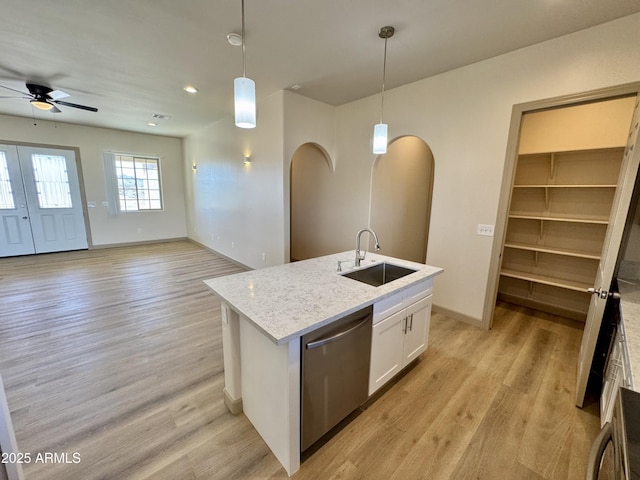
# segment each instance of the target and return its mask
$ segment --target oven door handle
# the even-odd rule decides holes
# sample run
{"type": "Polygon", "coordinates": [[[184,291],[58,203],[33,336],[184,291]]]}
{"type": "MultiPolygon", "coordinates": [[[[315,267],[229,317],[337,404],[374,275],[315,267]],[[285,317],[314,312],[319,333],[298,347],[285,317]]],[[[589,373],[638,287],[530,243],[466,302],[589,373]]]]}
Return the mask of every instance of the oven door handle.
{"type": "Polygon", "coordinates": [[[602,457],[607,446],[607,444],[613,440],[613,428],[611,423],[607,422],[602,428],[600,432],[594,441],[589,456],[587,468],[586,480],[597,480],[599,473],[602,457]]]}
{"type": "Polygon", "coordinates": [[[372,319],[368,316],[356,325],[344,331],[323,339],[317,340],[306,344],[306,349],[314,349],[338,340],[354,331],[372,319]]]}

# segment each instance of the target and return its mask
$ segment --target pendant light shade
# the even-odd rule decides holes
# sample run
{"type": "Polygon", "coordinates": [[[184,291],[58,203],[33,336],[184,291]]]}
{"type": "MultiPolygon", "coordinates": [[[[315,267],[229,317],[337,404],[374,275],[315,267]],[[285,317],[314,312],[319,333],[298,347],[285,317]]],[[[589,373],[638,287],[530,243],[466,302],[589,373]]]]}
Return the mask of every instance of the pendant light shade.
{"type": "Polygon", "coordinates": [[[385,26],[380,29],[379,33],[379,37],[385,40],[384,52],[382,85],[381,96],[381,108],[380,123],[374,126],[373,143],[373,154],[383,154],[387,152],[388,134],[388,125],[383,122],[384,98],[386,70],[387,39],[393,36],[395,29],[391,26],[385,26]]]}
{"type": "Polygon", "coordinates": [[[256,112],[255,89],[255,82],[249,78],[243,77],[239,77],[234,80],[234,93],[235,115],[235,125],[241,128],[256,128],[256,112]]]}
{"type": "Polygon", "coordinates": [[[381,123],[374,126],[373,147],[373,154],[382,154],[386,153],[387,149],[387,145],[388,139],[387,135],[388,129],[388,125],[381,123]]]}
{"type": "Polygon", "coordinates": [[[256,110],[255,87],[254,81],[246,77],[246,58],[245,35],[245,23],[244,0],[241,0],[242,8],[242,35],[243,76],[239,77],[234,80],[234,95],[235,117],[235,126],[242,128],[256,128],[256,110]]]}

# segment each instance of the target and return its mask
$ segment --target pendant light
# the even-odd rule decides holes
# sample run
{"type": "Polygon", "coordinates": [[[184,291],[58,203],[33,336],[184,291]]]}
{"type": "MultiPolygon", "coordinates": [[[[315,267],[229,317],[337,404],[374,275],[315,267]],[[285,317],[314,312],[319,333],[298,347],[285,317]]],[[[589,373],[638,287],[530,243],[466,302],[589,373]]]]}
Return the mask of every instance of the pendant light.
{"type": "Polygon", "coordinates": [[[379,33],[379,37],[385,40],[384,47],[383,76],[382,79],[381,104],[381,110],[380,123],[374,126],[373,145],[373,154],[384,154],[387,150],[387,137],[388,125],[383,122],[384,97],[386,70],[387,40],[393,36],[395,31],[394,27],[390,26],[385,26],[380,29],[379,33]]]}
{"type": "Polygon", "coordinates": [[[245,23],[244,0],[241,0],[242,4],[242,31],[241,35],[242,41],[243,71],[243,77],[237,77],[234,81],[235,126],[242,128],[256,128],[256,112],[255,85],[254,81],[246,77],[246,60],[245,37],[245,23]]]}

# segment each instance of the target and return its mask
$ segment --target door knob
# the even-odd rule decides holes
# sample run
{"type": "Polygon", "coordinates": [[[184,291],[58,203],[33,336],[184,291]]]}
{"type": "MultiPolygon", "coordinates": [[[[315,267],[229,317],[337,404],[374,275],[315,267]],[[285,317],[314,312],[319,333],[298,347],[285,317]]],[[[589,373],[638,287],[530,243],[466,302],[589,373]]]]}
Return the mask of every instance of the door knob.
{"type": "Polygon", "coordinates": [[[607,298],[608,295],[609,297],[609,292],[605,290],[601,290],[600,288],[588,288],[588,291],[589,293],[598,295],[601,299],[607,298]]]}
{"type": "Polygon", "coordinates": [[[28,217],[27,216],[23,216],[22,219],[28,219],[28,217]]]}

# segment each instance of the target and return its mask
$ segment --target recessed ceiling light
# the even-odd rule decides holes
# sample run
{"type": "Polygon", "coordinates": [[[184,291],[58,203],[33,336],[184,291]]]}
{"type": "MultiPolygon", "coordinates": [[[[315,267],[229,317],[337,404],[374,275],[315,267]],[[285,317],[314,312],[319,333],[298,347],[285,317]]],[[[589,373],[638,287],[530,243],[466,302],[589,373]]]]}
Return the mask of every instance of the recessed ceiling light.
{"type": "Polygon", "coordinates": [[[195,87],[191,85],[188,85],[183,88],[184,92],[185,91],[192,94],[197,93],[199,90],[195,87]]]}
{"type": "Polygon", "coordinates": [[[242,44],[242,36],[239,34],[235,33],[231,33],[227,35],[227,40],[230,45],[235,46],[241,46],[242,44]]]}
{"type": "Polygon", "coordinates": [[[152,127],[156,127],[157,125],[157,123],[150,122],[149,121],[148,126],[152,127]]]}
{"type": "Polygon", "coordinates": [[[302,88],[302,85],[296,84],[295,84],[290,87],[291,90],[297,90],[302,88]]]}
{"type": "Polygon", "coordinates": [[[160,120],[168,120],[172,117],[169,115],[167,115],[154,113],[154,114],[151,115],[153,119],[160,120]]]}

